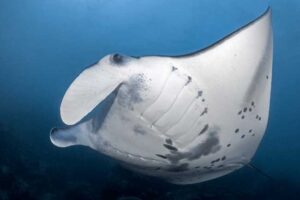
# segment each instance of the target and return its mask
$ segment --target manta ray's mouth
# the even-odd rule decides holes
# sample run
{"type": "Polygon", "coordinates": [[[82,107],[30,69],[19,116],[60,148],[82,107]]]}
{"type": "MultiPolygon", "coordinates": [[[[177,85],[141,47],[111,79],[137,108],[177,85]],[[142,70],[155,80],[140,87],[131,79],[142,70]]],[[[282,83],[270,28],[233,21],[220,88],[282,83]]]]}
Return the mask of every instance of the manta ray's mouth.
{"type": "Polygon", "coordinates": [[[157,166],[168,165],[169,163],[165,161],[163,161],[156,159],[138,155],[130,153],[129,153],[111,145],[112,144],[105,143],[105,148],[101,147],[98,149],[97,150],[118,160],[124,163],[132,165],[134,163],[136,163],[138,167],[139,166],[143,167],[148,166],[157,166]]]}

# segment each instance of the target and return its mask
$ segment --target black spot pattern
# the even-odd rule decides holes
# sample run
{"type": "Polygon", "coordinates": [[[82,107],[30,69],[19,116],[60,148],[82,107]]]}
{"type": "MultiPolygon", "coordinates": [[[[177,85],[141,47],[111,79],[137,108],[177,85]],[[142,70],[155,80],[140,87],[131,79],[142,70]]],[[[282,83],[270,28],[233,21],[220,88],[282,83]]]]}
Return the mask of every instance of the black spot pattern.
{"type": "Polygon", "coordinates": [[[208,108],[206,107],[200,115],[201,116],[205,115],[204,114],[208,113],[208,108]]]}
{"type": "Polygon", "coordinates": [[[192,77],[190,76],[188,76],[188,79],[185,85],[187,85],[192,81],[192,77]]]}
{"type": "Polygon", "coordinates": [[[209,125],[207,123],[200,132],[199,135],[200,135],[207,131],[209,127],[209,125]]]}
{"type": "Polygon", "coordinates": [[[173,143],[173,142],[170,138],[166,138],[168,139],[165,139],[165,142],[170,145],[174,144],[173,143]]]}
{"type": "Polygon", "coordinates": [[[172,67],[172,71],[177,71],[175,70],[179,69],[173,66],[172,67]]]}
{"type": "Polygon", "coordinates": [[[157,156],[164,159],[167,159],[167,157],[163,155],[159,154],[154,154],[157,156]]]}
{"type": "Polygon", "coordinates": [[[202,96],[203,92],[204,91],[198,91],[197,98],[202,96]]]}
{"type": "Polygon", "coordinates": [[[163,144],[164,147],[172,151],[177,151],[179,150],[175,147],[171,145],[167,144],[163,144]]]}

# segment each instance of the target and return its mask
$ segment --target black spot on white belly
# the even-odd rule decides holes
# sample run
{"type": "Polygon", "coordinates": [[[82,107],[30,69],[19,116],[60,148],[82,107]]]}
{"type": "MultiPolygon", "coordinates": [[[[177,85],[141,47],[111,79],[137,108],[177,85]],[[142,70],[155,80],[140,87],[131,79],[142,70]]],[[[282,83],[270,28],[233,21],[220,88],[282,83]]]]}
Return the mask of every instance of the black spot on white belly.
{"type": "Polygon", "coordinates": [[[207,131],[209,126],[207,123],[200,132],[199,135],[200,135],[207,131]]]}
{"type": "Polygon", "coordinates": [[[174,144],[173,143],[173,142],[170,138],[166,138],[168,139],[165,139],[165,142],[170,145],[174,144]]]}
{"type": "Polygon", "coordinates": [[[167,159],[167,157],[163,155],[159,154],[157,154],[155,155],[161,158],[166,159],[167,159]]]}
{"type": "Polygon", "coordinates": [[[200,115],[201,116],[202,116],[207,113],[208,113],[208,108],[207,107],[205,108],[204,109],[200,115]]]}
{"type": "Polygon", "coordinates": [[[185,85],[188,85],[192,80],[191,76],[188,76],[188,79],[185,85]]]}
{"type": "Polygon", "coordinates": [[[167,144],[163,144],[164,147],[172,151],[177,151],[179,150],[175,147],[171,145],[167,144]]]}
{"type": "Polygon", "coordinates": [[[197,98],[201,97],[203,93],[202,91],[198,91],[197,98]]]}

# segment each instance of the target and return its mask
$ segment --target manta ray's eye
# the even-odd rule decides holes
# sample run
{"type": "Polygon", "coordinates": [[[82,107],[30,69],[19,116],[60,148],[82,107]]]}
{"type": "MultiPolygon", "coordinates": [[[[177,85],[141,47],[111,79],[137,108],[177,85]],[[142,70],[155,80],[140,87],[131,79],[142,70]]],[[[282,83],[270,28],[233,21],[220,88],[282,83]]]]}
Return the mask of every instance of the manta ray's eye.
{"type": "Polygon", "coordinates": [[[119,64],[123,62],[124,58],[125,57],[119,54],[113,54],[112,57],[111,56],[113,62],[117,64],[119,64]]]}

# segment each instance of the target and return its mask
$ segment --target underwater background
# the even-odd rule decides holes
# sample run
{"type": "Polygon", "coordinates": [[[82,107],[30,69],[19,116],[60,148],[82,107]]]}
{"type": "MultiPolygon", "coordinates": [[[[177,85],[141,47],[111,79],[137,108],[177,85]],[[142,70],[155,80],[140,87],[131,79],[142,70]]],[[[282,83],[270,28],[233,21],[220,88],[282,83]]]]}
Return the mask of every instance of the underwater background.
{"type": "Polygon", "coordinates": [[[133,200],[146,199],[191,200],[214,199],[300,199],[300,39],[300,0],[274,0],[268,1],[258,0],[89,0],[0,0],[0,199],[40,199],[44,200],[61,199],[104,199],[133,200]],[[120,167],[116,161],[85,147],[58,148],[52,145],[49,139],[49,131],[54,126],[64,126],[59,115],[60,102],[67,88],[75,77],[85,68],[108,54],[116,52],[132,56],[155,55],[181,55],[204,48],[258,17],[267,9],[269,4],[273,12],[274,47],[273,80],[269,124],[264,138],[252,162],[258,168],[269,175],[272,179],[263,176],[255,170],[245,167],[224,177],[198,184],[182,186],[170,184],[159,179],[138,174],[120,167]]]}

